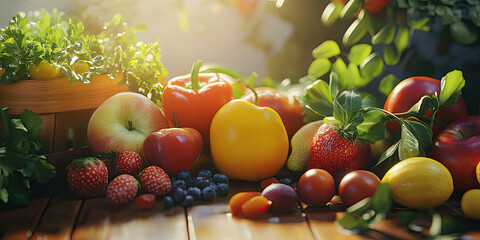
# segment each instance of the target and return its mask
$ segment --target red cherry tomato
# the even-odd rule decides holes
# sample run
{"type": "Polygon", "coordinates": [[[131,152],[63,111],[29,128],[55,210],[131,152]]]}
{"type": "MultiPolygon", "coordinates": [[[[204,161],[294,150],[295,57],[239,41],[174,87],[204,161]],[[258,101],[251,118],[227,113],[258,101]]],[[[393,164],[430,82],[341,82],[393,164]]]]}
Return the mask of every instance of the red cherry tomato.
{"type": "Polygon", "coordinates": [[[299,197],[302,201],[310,206],[323,206],[331,200],[334,195],[335,189],[335,185],[333,177],[326,171],[322,169],[310,169],[303,174],[300,178],[297,185],[297,192],[299,197]]]}
{"type": "Polygon", "coordinates": [[[379,12],[379,11],[383,9],[389,4],[390,0],[365,0],[365,4],[363,8],[368,12],[373,13],[379,12]]]}
{"type": "MultiPolygon", "coordinates": [[[[398,84],[389,95],[384,105],[384,109],[392,113],[401,113],[407,111],[425,95],[434,95],[435,92],[440,93],[440,86],[441,82],[439,80],[427,77],[417,76],[415,77],[407,78],[398,84]]],[[[446,124],[450,123],[457,119],[462,118],[467,116],[467,111],[465,103],[462,97],[460,96],[456,103],[449,107],[441,106],[434,117],[446,124]]],[[[400,128],[399,124],[395,121],[391,121],[387,123],[387,127],[391,133],[400,128]]],[[[434,123],[433,130],[434,135],[437,135],[445,126],[434,123]]],[[[430,112],[426,112],[426,116],[431,116],[430,112]]]]}
{"type": "Polygon", "coordinates": [[[354,170],[344,176],[340,183],[339,188],[339,193],[340,197],[346,206],[349,207],[362,200],[373,195],[377,188],[380,183],[380,178],[371,172],[366,170],[354,170]]]}
{"type": "MultiPolygon", "coordinates": [[[[303,109],[299,101],[295,97],[284,91],[281,91],[273,88],[267,87],[259,87],[255,89],[258,96],[258,106],[263,107],[269,107],[276,111],[279,114],[286,129],[289,139],[294,135],[296,131],[306,124],[303,120],[303,109]]],[[[254,104],[255,100],[254,93],[250,93],[243,96],[244,97],[241,98],[254,104]]]]}

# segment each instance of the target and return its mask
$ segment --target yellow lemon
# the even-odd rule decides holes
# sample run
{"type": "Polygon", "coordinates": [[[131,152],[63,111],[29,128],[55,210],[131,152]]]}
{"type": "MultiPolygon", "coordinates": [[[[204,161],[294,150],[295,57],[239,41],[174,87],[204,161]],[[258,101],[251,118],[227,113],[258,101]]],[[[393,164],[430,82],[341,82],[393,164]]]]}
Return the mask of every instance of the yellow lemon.
{"type": "Polygon", "coordinates": [[[478,204],[480,201],[480,189],[471,189],[464,193],[461,200],[461,206],[462,210],[466,216],[473,219],[480,220],[480,204],[478,204]]]}
{"type": "Polygon", "coordinates": [[[444,203],[449,198],[453,191],[453,180],[451,175],[447,168],[439,162],[430,158],[422,157],[413,157],[404,160],[393,166],[383,177],[382,181],[390,184],[392,188],[393,196],[394,201],[401,205],[414,209],[423,209],[436,207],[444,203]]]}

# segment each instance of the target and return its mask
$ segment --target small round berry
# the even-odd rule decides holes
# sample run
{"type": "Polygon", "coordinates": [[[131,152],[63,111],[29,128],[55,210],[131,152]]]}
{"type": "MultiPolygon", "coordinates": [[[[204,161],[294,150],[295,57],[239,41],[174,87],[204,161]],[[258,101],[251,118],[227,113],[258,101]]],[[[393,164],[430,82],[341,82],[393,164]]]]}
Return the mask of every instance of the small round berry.
{"type": "Polygon", "coordinates": [[[210,181],[207,178],[203,177],[196,177],[196,181],[195,186],[199,188],[199,189],[203,189],[208,186],[210,185],[210,181]]]}
{"type": "Polygon", "coordinates": [[[177,173],[176,178],[178,180],[183,180],[185,181],[189,179],[190,177],[191,179],[191,176],[189,172],[187,171],[179,171],[181,172],[177,173]]]}
{"type": "Polygon", "coordinates": [[[177,203],[182,203],[186,195],[185,191],[183,189],[179,188],[174,188],[172,192],[172,196],[173,200],[177,203]]]}
{"type": "Polygon", "coordinates": [[[172,188],[180,188],[184,190],[188,189],[187,188],[187,185],[185,181],[183,180],[176,180],[172,182],[172,188]]]}
{"type": "Polygon", "coordinates": [[[162,200],[162,204],[165,209],[168,209],[172,208],[174,203],[172,197],[168,196],[165,196],[162,200]]]}
{"type": "Polygon", "coordinates": [[[197,177],[203,177],[207,179],[212,179],[212,175],[211,171],[207,170],[201,170],[197,175],[197,177]]]}
{"type": "Polygon", "coordinates": [[[187,195],[183,201],[182,204],[182,206],[188,208],[186,207],[190,207],[193,206],[194,202],[194,198],[192,196],[188,195],[187,195]]]}
{"type": "Polygon", "coordinates": [[[279,183],[286,184],[284,185],[289,185],[289,186],[293,183],[292,179],[288,178],[281,178],[279,181],[279,183]]]}
{"type": "Polygon", "coordinates": [[[218,174],[214,174],[213,177],[214,182],[218,184],[219,183],[224,183],[228,184],[229,183],[229,179],[228,178],[225,174],[217,173],[218,174]]]}
{"type": "Polygon", "coordinates": [[[209,186],[207,187],[205,187],[202,191],[202,199],[207,200],[215,200],[217,196],[217,195],[214,189],[209,186]]]}
{"type": "Polygon", "coordinates": [[[139,196],[135,199],[135,202],[138,208],[143,209],[149,209],[153,207],[155,203],[156,196],[154,194],[148,193],[146,193],[139,196]]]}
{"type": "Polygon", "coordinates": [[[189,187],[187,191],[187,194],[191,196],[196,200],[197,200],[201,197],[201,193],[202,193],[200,189],[196,187],[189,187]]]}
{"type": "Polygon", "coordinates": [[[224,183],[221,183],[217,185],[218,189],[218,195],[221,196],[227,196],[229,192],[229,188],[228,184],[224,183]]]}

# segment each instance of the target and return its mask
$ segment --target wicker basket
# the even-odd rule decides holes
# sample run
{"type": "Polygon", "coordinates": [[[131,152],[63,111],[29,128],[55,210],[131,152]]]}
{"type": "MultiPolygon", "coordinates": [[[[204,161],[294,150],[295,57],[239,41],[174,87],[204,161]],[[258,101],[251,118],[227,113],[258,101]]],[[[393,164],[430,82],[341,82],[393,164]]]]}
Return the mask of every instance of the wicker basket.
{"type": "MultiPolygon", "coordinates": [[[[39,135],[43,140],[43,145],[46,152],[47,161],[56,167],[57,177],[52,181],[64,181],[65,173],[65,168],[70,159],[74,157],[92,154],[90,147],[89,149],[86,130],[89,119],[96,108],[107,99],[116,93],[128,91],[127,85],[117,85],[121,78],[119,73],[116,79],[112,80],[106,76],[97,76],[93,78],[90,84],[85,84],[78,82],[70,84],[67,78],[32,80],[25,80],[19,81],[11,85],[0,85],[0,107],[8,107],[8,114],[20,114],[25,108],[37,113],[42,120],[42,124],[41,131],[39,135]]],[[[4,134],[0,128],[0,139],[4,139],[4,134]]]]}

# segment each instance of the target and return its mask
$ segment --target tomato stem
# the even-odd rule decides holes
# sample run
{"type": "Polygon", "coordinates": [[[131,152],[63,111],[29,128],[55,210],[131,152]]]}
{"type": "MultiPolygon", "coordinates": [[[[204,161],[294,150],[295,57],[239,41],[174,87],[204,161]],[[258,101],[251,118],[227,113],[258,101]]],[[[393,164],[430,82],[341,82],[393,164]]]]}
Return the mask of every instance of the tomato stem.
{"type": "Polygon", "coordinates": [[[201,60],[196,60],[194,63],[194,64],[191,71],[191,78],[190,78],[192,89],[200,89],[200,86],[198,82],[198,77],[200,69],[200,68],[203,63],[201,60]]]}

